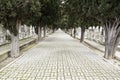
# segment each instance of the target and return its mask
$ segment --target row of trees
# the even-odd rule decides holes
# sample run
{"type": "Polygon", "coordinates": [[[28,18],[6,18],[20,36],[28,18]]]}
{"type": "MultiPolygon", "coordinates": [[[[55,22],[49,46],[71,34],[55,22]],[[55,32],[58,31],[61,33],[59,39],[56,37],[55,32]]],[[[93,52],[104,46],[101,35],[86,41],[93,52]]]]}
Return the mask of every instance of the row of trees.
{"type": "MultiPolygon", "coordinates": [[[[76,27],[81,27],[81,42],[85,41],[84,40],[84,36],[85,30],[86,29],[91,26],[103,26],[103,27],[105,31],[105,53],[104,57],[110,59],[114,57],[115,51],[116,48],[120,40],[120,3],[119,5],[120,1],[118,0],[3,0],[5,1],[0,0],[0,22],[4,27],[5,29],[9,30],[11,34],[12,46],[11,55],[12,57],[16,57],[19,56],[19,42],[18,36],[19,36],[18,32],[19,30],[19,26],[24,24],[29,26],[30,25],[34,26],[37,34],[38,34],[38,40],[40,40],[41,36],[41,29],[44,28],[44,35],[45,37],[46,28],[50,28],[54,30],[58,25],[60,28],[60,25],[62,29],[66,29],[66,30],[75,28],[74,29],[74,34],[75,32],[76,27]]],[[[75,38],[75,33],[74,35],[75,38]]]]}
{"type": "Polygon", "coordinates": [[[83,42],[84,38],[84,33],[86,28],[94,26],[103,26],[103,27],[105,31],[105,53],[104,57],[108,59],[114,58],[116,48],[120,40],[120,3],[119,5],[120,1],[118,0],[65,0],[64,3],[64,8],[65,6],[64,10],[65,14],[63,14],[67,16],[66,19],[66,23],[67,21],[66,27],[63,28],[69,29],[74,28],[80,26],[81,28],[81,42],[83,42]]]}
{"type": "Polygon", "coordinates": [[[19,26],[22,25],[26,25],[30,26],[31,25],[35,27],[36,32],[38,35],[38,40],[40,40],[41,34],[41,30],[43,26],[44,29],[44,37],[46,34],[45,35],[46,31],[46,27],[48,28],[52,28],[53,30],[57,27],[54,26],[56,26],[58,21],[59,21],[60,14],[59,10],[60,12],[60,6],[59,8],[60,1],[58,0],[3,0],[5,1],[0,0],[0,24],[2,24],[3,25],[5,29],[9,30],[11,34],[10,37],[11,35],[11,57],[18,57],[19,55],[19,26]]]}

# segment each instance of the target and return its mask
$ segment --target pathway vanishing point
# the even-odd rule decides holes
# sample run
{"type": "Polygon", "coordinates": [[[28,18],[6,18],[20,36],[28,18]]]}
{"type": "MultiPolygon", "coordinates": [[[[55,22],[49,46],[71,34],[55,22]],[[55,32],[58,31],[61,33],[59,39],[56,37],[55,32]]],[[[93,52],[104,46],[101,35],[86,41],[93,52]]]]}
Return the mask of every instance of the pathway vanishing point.
{"type": "Polygon", "coordinates": [[[46,38],[44,41],[40,42],[34,47],[30,50],[25,52],[26,54],[18,58],[9,64],[5,67],[0,70],[0,80],[120,80],[120,70],[111,64],[106,61],[103,57],[101,57],[95,53],[87,47],[80,43],[79,42],[79,41],[74,39],[67,34],[60,30],[58,30],[53,34],[46,38]]]}

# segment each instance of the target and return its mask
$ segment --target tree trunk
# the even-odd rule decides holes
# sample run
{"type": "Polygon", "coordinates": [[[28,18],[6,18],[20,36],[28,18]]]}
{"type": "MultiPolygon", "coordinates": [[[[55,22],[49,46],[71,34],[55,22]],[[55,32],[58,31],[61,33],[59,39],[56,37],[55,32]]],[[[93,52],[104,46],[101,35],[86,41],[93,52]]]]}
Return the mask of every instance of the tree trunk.
{"type": "Polygon", "coordinates": [[[104,29],[102,27],[101,35],[104,35],[104,29]]]}
{"type": "Polygon", "coordinates": [[[19,24],[20,24],[18,20],[16,23],[16,27],[17,31],[18,31],[16,35],[13,33],[11,33],[11,51],[10,56],[13,57],[18,57],[19,55],[19,24]]]}
{"type": "Polygon", "coordinates": [[[81,27],[81,35],[80,42],[83,42],[84,41],[85,29],[84,27],[81,27]]]}
{"type": "Polygon", "coordinates": [[[74,26],[74,39],[76,36],[76,28],[74,26]]]}
{"type": "Polygon", "coordinates": [[[44,31],[44,37],[46,37],[46,27],[45,26],[43,27],[44,31]]]}
{"type": "Polygon", "coordinates": [[[39,42],[41,38],[42,28],[43,27],[38,27],[38,40],[39,42]]]}
{"type": "Polygon", "coordinates": [[[67,27],[65,31],[67,32],[65,33],[69,32],[69,30],[67,27]]]}
{"type": "Polygon", "coordinates": [[[120,40],[120,29],[119,22],[116,21],[113,23],[109,21],[107,21],[104,28],[105,28],[105,53],[104,57],[108,59],[111,59],[115,57],[115,52],[117,47],[120,40]]]}
{"type": "Polygon", "coordinates": [[[53,34],[55,31],[55,29],[53,29],[53,34]]]}
{"type": "Polygon", "coordinates": [[[71,33],[71,37],[72,35],[72,29],[70,29],[71,33]]]}
{"type": "Polygon", "coordinates": [[[11,34],[11,51],[10,56],[13,57],[18,57],[19,55],[19,35],[15,36],[13,35],[15,34],[11,34]]]}
{"type": "Polygon", "coordinates": [[[55,28],[53,26],[52,28],[52,33],[54,33],[55,32],[55,28]]]}

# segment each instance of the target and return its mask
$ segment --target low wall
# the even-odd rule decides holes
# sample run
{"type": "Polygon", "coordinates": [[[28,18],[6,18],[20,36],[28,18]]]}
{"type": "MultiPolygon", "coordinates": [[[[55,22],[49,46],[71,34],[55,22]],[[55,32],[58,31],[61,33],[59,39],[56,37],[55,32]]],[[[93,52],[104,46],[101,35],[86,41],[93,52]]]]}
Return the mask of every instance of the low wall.
{"type": "MultiPolygon", "coordinates": [[[[10,49],[5,50],[7,51],[1,52],[0,53],[0,62],[1,62],[10,56],[9,53],[10,53],[10,49]]],[[[36,42],[36,39],[33,39],[21,45],[20,46],[20,50],[21,50],[30,45],[36,42]]]]}

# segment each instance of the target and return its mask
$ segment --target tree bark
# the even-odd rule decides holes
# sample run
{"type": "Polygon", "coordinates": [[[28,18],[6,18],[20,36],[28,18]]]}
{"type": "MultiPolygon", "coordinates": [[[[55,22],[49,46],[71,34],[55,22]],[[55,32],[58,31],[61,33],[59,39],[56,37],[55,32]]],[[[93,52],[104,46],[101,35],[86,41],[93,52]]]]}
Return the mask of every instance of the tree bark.
{"type": "Polygon", "coordinates": [[[81,27],[81,35],[80,42],[83,42],[84,41],[85,29],[84,27],[81,27]]]}
{"type": "Polygon", "coordinates": [[[44,37],[46,37],[46,27],[45,26],[43,27],[44,33],[44,37]]]}
{"type": "Polygon", "coordinates": [[[74,39],[76,36],[76,28],[74,26],[74,39]]]}
{"type": "Polygon", "coordinates": [[[55,32],[55,28],[53,26],[52,28],[52,33],[54,33],[55,32]]]}
{"type": "Polygon", "coordinates": [[[71,33],[71,36],[73,36],[72,33],[72,29],[70,29],[71,33]]]}
{"type": "Polygon", "coordinates": [[[38,40],[39,42],[41,38],[42,28],[43,27],[38,27],[38,40]]]}
{"type": "Polygon", "coordinates": [[[105,30],[105,53],[104,57],[108,59],[111,59],[115,57],[115,52],[117,47],[120,40],[120,28],[119,24],[120,26],[119,21],[116,21],[113,23],[109,21],[108,20],[105,24],[105,28],[104,26],[105,30]]]}
{"type": "Polygon", "coordinates": [[[104,35],[104,28],[102,27],[101,35],[104,35]]]}
{"type": "Polygon", "coordinates": [[[19,35],[15,36],[13,35],[15,34],[11,34],[11,51],[10,56],[13,57],[18,57],[19,55],[19,35]]]}
{"type": "Polygon", "coordinates": [[[16,23],[16,28],[18,32],[16,36],[14,33],[11,33],[11,51],[10,56],[13,57],[18,57],[19,55],[19,24],[20,24],[18,20],[16,23]]]}

